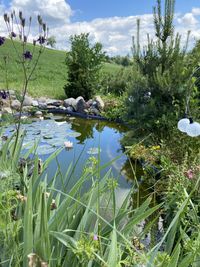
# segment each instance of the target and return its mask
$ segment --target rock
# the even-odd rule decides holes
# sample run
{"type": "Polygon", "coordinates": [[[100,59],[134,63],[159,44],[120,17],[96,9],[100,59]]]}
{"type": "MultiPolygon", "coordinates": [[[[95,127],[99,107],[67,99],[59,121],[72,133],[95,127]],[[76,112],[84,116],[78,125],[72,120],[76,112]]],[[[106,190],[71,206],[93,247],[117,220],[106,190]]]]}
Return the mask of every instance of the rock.
{"type": "Polygon", "coordinates": [[[93,101],[91,107],[98,109],[98,105],[96,101],[93,101]]]}
{"type": "Polygon", "coordinates": [[[14,90],[9,90],[9,95],[12,96],[16,96],[16,94],[14,90]]]}
{"type": "Polygon", "coordinates": [[[2,110],[2,114],[12,114],[12,109],[9,107],[3,107],[2,110]]]}
{"type": "Polygon", "coordinates": [[[97,116],[101,113],[100,112],[97,108],[93,107],[92,106],[89,110],[89,113],[97,116]]]}
{"type": "Polygon", "coordinates": [[[74,112],[74,108],[72,106],[68,106],[66,109],[67,112],[74,112]]]}
{"type": "Polygon", "coordinates": [[[8,99],[2,99],[0,100],[1,104],[0,105],[2,105],[4,107],[10,107],[10,100],[8,99]]]}
{"type": "Polygon", "coordinates": [[[36,111],[35,114],[35,116],[39,118],[40,117],[42,117],[43,113],[40,111],[36,111]]]}
{"type": "Polygon", "coordinates": [[[31,106],[33,101],[33,99],[31,97],[27,96],[26,95],[23,102],[23,106],[31,106]]]}
{"type": "Polygon", "coordinates": [[[79,96],[76,100],[76,105],[75,110],[80,113],[85,113],[85,111],[83,110],[87,109],[88,106],[87,105],[83,97],[79,96]]]}
{"type": "Polygon", "coordinates": [[[66,110],[66,107],[62,106],[59,106],[58,109],[61,110],[66,110]]]}
{"type": "Polygon", "coordinates": [[[34,107],[38,107],[39,105],[38,101],[37,100],[33,100],[32,103],[33,108],[34,107]]]}
{"type": "Polygon", "coordinates": [[[19,110],[21,105],[20,101],[18,100],[12,100],[11,105],[12,108],[16,110],[19,110]]]}
{"type": "Polygon", "coordinates": [[[67,98],[69,99],[65,99],[64,102],[64,107],[66,107],[66,108],[71,106],[71,107],[75,108],[73,107],[76,107],[76,99],[72,98],[67,98]]]}
{"type": "Polygon", "coordinates": [[[96,96],[94,100],[97,102],[97,106],[99,110],[103,110],[105,106],[105,105],[101,97],[100,96],[96,96]]]}
{"type": "Polygon", "coordinates": [[[62,105],[63,102],[60,100],[53,99],[49,99],[48,101],[47,99],[47,103],[46,101],[47,105],[59,107],[61,105],[62,105]]]}
{"type": "Polygon", "coordinates": [[[44,102],[38,102],[38,107],[41,109],[46,109],[47,108],[47,104],[44,102]]]}
{"type": "Polygon", "coordinates": [[[88,106],[88,107],[92,106],[93,100],[91,99],[86,102],[86,103],[88,106]]]}
{"type": "Polygon", "coordinates": [[[25,106],[22,108],[23,112],[31,112],[32,110],[32,106],[25,106]]]}
{"type": "Polygon", "coordinates": [[[58,109],[58,107],[53,105],[47,105],[47,109],[49,110],[54,109],[58,109]]]}

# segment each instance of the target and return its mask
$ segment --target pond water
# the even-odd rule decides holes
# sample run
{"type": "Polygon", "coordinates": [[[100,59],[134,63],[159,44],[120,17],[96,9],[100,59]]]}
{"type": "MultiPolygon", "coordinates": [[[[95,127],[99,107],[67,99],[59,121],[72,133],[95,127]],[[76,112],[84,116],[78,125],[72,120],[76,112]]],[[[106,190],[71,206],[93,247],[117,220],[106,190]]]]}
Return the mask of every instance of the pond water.
{"type": "MultiPolygon", "coordinates": [[[[123,152],[120,144],[120,140],[125,132],[127,131],[126,127],[120,124],[107,122],[108,121],[100,121],[62,116],[56,116],[42,121],[38,120],[34,121],[30,124],[24,124],[22,127],[26,130],[26,134],[23,145],[25,151],[29,149],[38,141],[38,145],[37,152],[42,160],[44,160],[48,158],[50,154],[60,147],[64,149],[58,154],[57,158],[50,163],[47,172],[49,177],[52,177],[56,172],[59,166],[60,173],[65,174],[72,163],[72,166],[76,165],[74,173],[71,167],[71,172],[70,179],[67,185],[69,189],[79,178],[87,160],[92,156],[100,159],[100,165],[102,166],[107,163],[113,161],[108,167],[101,171],[101,175],[105,174],[111,167],[113,177],[118,180],[120,188],[128,189],[131,185],[130,181],[133,179],[130,169],[129,161],[123,152]],[[64,142],[68,141],[74,146],[70,149],[64,148],[64,142]]],[[[6,134],[12,133],[14,126],[11,126],[6,129],[6,134]]],[[[62,181],[61,176],[59,182],[61,185],[62,181]]]]}

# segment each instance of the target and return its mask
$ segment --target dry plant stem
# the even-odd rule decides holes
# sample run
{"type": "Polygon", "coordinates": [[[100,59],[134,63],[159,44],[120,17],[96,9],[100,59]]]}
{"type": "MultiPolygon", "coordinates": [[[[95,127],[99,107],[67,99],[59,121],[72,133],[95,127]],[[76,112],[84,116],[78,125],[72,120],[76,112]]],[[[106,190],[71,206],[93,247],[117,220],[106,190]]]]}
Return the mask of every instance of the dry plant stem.
{"type": "MultiPolygon", "coordinates": [[[[35,63],[29,75],[27,75],[27,72],[25,64],[25,60],[23,60],[22,64],[24,76],[24,84],[23,88],[22,99],[20,104],[19,115],[16,131],[16,136],[15,143],[14,147],[13,154],[14,155],[16,148],[19,137],[21,122],[21,118],[23,109],[23,105],[25,97],[27,93],[28,88],[28,84],[36,67],[38,63],[42,52],[43,52],[44,48],[41,47],[39,51],[39,53],[35,63]]],[[[23,54],[25,51],[25,47],[23,43],[23,54]]]]}

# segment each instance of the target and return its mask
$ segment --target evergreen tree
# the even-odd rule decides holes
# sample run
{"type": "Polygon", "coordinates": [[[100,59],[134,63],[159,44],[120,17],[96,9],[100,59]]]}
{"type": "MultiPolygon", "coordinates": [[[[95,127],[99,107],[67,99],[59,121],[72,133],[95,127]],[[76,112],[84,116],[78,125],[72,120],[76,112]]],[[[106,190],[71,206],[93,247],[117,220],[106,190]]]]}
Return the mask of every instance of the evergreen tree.
{"type": "Polygon", "coordinates": [[[128,109],[128,115],[133,121],[137,121],[137,126],[140,126],[144,129],[151,131],[164,132],[168,135],[171,129],[176,123],[178,116],[183,115],[186,103],[186,95],[188,90],[189,82],[194,66],[187,62],[187,54],[186,54],[188,39],[184,48],[181,48],[181,36],[178,34],[174,35],[173,16],[174,18],[174,0],[166,0],[165,5],[164,12],[162,12],[161,1],[157,0],[157,5],[154,9],[154,16],[155,38],[153,41],[148,34],[147,37],[147,46],[141,50],[140,45],[140,21],[137,22],[138,32],[136,40],[133,38],[133,47],[132,49],[135,63],[137,66],[137,73],[133,79],[133,82],[129,88],[128,93],[128,99],[126,104],[128,109]]]}
{"type": "Polygon", "coordinates": [[[99,42],[91,46],[89,40],[89,34],[83,34],[85,33],[79,35],[75,35],[70,38],[71,46],[71,50],[67,54],[66,59],[66,63],[68,67],[68,81],[64,88],[65,92],[68,97],[76,97],[81,96],[87,99],[92,97],[98,84],[99,76],[99,72],[101,68],[101,64],[104,58],[104,52],[102,52],[102,46],[99,42]]]}

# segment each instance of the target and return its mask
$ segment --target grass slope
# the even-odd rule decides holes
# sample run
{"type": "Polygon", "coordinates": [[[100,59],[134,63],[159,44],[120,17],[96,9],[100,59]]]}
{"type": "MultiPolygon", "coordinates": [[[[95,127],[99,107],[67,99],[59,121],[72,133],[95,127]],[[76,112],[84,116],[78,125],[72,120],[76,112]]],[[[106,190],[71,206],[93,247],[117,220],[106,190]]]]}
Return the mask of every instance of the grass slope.
{"type": "MultiPolygon", "coordinates": [[[[63,87],[66,82],[67,78],[67,67],[65,63],[65,57],[66,53],[63,51],[54,50],[46,48],[44,52],[41,56],[39,63],[29,84],[28,93],[34,97],[39,96],[47,96],[53,98],[65,98],[63,87]]],[[[0,46],[0,89],[6,88],[5,73],[5,66],[3,58],[7,55],[8,59],[7,69],[8,77],[9,89],[21,90],[22,86],[22,71],[21,66],[17,63],[18,57],[14,48],[10,40],[6,40],[5,44],[2,46],[0,46]]],[[[105,63],[103,67],[103,71],[108,72],[114,72],[120,69],[120,65],[105,63]]],[[[22,47],[19,42],[15,41],[15,46],[18,51],[22,54],[22,47]]],[[[32,65],[34,63],[34,59],[37,55],[39,50],[37,46],[35,49],[32,65]]],[[[27,46],[27,50],[33,51],[33,45],[29,44],[27,46]]]]}

